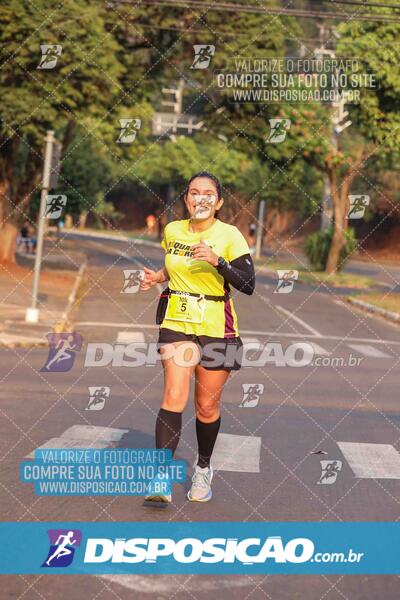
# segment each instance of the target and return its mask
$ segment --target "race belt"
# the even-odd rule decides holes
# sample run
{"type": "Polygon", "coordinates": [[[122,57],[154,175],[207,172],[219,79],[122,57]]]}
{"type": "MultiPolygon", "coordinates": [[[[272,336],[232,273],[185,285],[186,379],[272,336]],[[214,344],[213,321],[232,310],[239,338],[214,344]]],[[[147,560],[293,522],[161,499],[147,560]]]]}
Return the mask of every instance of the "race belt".
{"type": "Polygon", "coordinates": [[[222,296],[217,296],[179,291],[168,289],[163,291],[167,297],[168,295],[168,303],[165,316],[166,319],[194,323],[202,323],[204,316],[205,300],[218,301],[225,301],[230,298],[228,293],[222,296]]]}

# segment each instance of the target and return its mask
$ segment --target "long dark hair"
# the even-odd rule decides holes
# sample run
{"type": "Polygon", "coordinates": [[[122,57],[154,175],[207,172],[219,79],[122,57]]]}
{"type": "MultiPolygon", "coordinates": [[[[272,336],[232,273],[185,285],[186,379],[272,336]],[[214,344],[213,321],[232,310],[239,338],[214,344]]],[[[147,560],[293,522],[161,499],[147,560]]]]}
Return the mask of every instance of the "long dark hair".
{"type": "MultiPolygon", "coordinates": [[[[184,200],[188,193],[190,185],[195,178],[201,177],[210,179],[214,184],[216,188],[217,192],[217,196],[218,202],[222,197],[222,185],[219,180],[216,176],[206,171],[200,171],[191,177],[187,183],[185,188],[181,196],[184,200]]],[[[214,215],[217,219],[219,213],[218,209],[214,215]]]]}

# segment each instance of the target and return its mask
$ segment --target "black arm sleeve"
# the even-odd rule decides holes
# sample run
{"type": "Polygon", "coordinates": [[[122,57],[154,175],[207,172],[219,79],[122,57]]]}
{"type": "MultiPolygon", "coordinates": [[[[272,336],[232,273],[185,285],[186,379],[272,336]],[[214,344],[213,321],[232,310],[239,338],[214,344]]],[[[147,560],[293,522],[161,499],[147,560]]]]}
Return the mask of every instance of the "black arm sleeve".
{"type": "Polygon", "coordinates": [[[218,272],[223,276],[226,282],[238,290],[250,296],[254,292],[255,286],[255,274],[253,262],[250,254],[245,254],[235,259],[221,268],[218,268],[218,272]]]}

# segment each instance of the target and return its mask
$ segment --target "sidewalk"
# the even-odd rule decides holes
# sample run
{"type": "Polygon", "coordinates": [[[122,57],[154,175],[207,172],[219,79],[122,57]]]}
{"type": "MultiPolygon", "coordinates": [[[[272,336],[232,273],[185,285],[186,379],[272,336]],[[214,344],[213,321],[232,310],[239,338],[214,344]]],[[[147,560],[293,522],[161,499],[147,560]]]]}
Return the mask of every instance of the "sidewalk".
{"type": "MultiPolygon", "coordinates": [[[[80,265],[76,261],[82,258],[78,255],[64,257],[63,270],[55,269],[54,264],[49,268],[45,261],[40,279],[38,305],[40,315],[38,324],[26,324],[25,319],[25,311],[31,304],[33,276],[33,269],[17,264],[12,265],[0,263],[0,347],[26,347],[47,345],[46,334],[59,329],[59,325],[65,314],[68,304],[70,295],[77,278],[77,269],[80,265]]],[[[61,260],[59,255],[57,261],[61,260]]]]}

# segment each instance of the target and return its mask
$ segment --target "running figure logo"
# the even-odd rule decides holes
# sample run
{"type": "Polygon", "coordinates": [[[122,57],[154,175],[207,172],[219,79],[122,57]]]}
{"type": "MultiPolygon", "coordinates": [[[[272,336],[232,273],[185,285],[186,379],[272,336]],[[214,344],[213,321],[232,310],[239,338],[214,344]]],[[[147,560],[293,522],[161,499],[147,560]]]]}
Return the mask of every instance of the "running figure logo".
{"type": "Polygon", "coordinates": [[[268,143],[280,143],[284,141],[286,137],[287,131],[290,129],[291,123],[290,119],[280,118],[273,118],[269,120],[270,128],[270,132],[268,137],[266,141],[268,143]]]}
{"type": "Polygon", "coordinates": [[[59,195],[47,195],[46,200],[46,206],[44,218],[55,219],[60,218],[63,210],[66,205],[67,201],[67,197],[64,195],[59,195]]]}
{"type": "Polygon", "coordinates": [[[194,198],[195,202],[195,206],[194,217],[199,219],[202,218],[204,219],[209,217],[214,206],[217,200],[217,196],[212,194],[208,195],[195,194],[194,198]]]}
{"type": "Polygon", "coordinates": [[[68,372],[72,367],[75,360],[75,353],[81,350],[83,340],[81,335],[77,333],[49,333],[47,336],[49,344],[49,352],[47,360],[44,366],[42,367],[41,372],[68,372]]]}
{"type": "Polygon", "coordinates": [[[56,66],[58,58],[62,52],[62,45],[40,45],[42,55],[37,69],[48,69],[46,70],[52,69],[56,66]]]}
{"type": "Polygon", "coordinates": [[[339,472],[341,471],[342,465],[342,461],[338,460],[328,461],[330,460],[321,460],[320,463],[322,472],[319,480],[316,484],[331,484],[335,483],[339,472]]]}
{"type": "Polygon", "coordinates": [[[193,50],[195,54],[194,60],[190,67],[192,69],[205,69],[209,66],[211,59],[215,52],[215,45],[193,45],[193,50]]]}
{"type": "Polygon", "coordinates": [[[144,276],[144,270],[123,270],[124,276],[124,283],[120,293],[132,294],[138,292],[140,287],[140,283],[144,276]]]}
{"type": "Polygon", "coordinates": [[[366,207],[370,204],[370,197],[367,195],[349,195],[349,206],[348,219],[358,219],[364,217],[366,207]]]}
{"type": "Polygon", "coordinates": [[[123,118],[119,120],[120,122],[120,133],[116,143],[131,143],[135,140],[137,132],[141,126],[141,119],[137,118],[123,118]]]}
{"type": "Polygon", "coordinates": [[[106,386],[88,386],[89,394],[89,401],[87,406],[84,410],[102,410],[105,404],[105,400],[110,397],[110,387],[106,386]]]}
{"type": "Polygon", "coordinates": [[[80,530],[63,530],[58,529],[47,531],[50,543],[50,545],[47,557],[41,567],[67,567],[72,563],[76,547],[80,546],[82,539],[82,534],[80,530]]]}
{"type": "Polygon", "coordinates": [[[263,393],[264,389],[264,384],[242,384],[243,395],[243,399],[239,405],[239,407],[257,407],[260,397],[263,393]]]}
{"type": "Polygon", "coordinates": [[[298,278],[298,270],[277,270],[278,278],[278,283],[274,293],[290,293],[293,289],[294,283],[298,278]]]}

